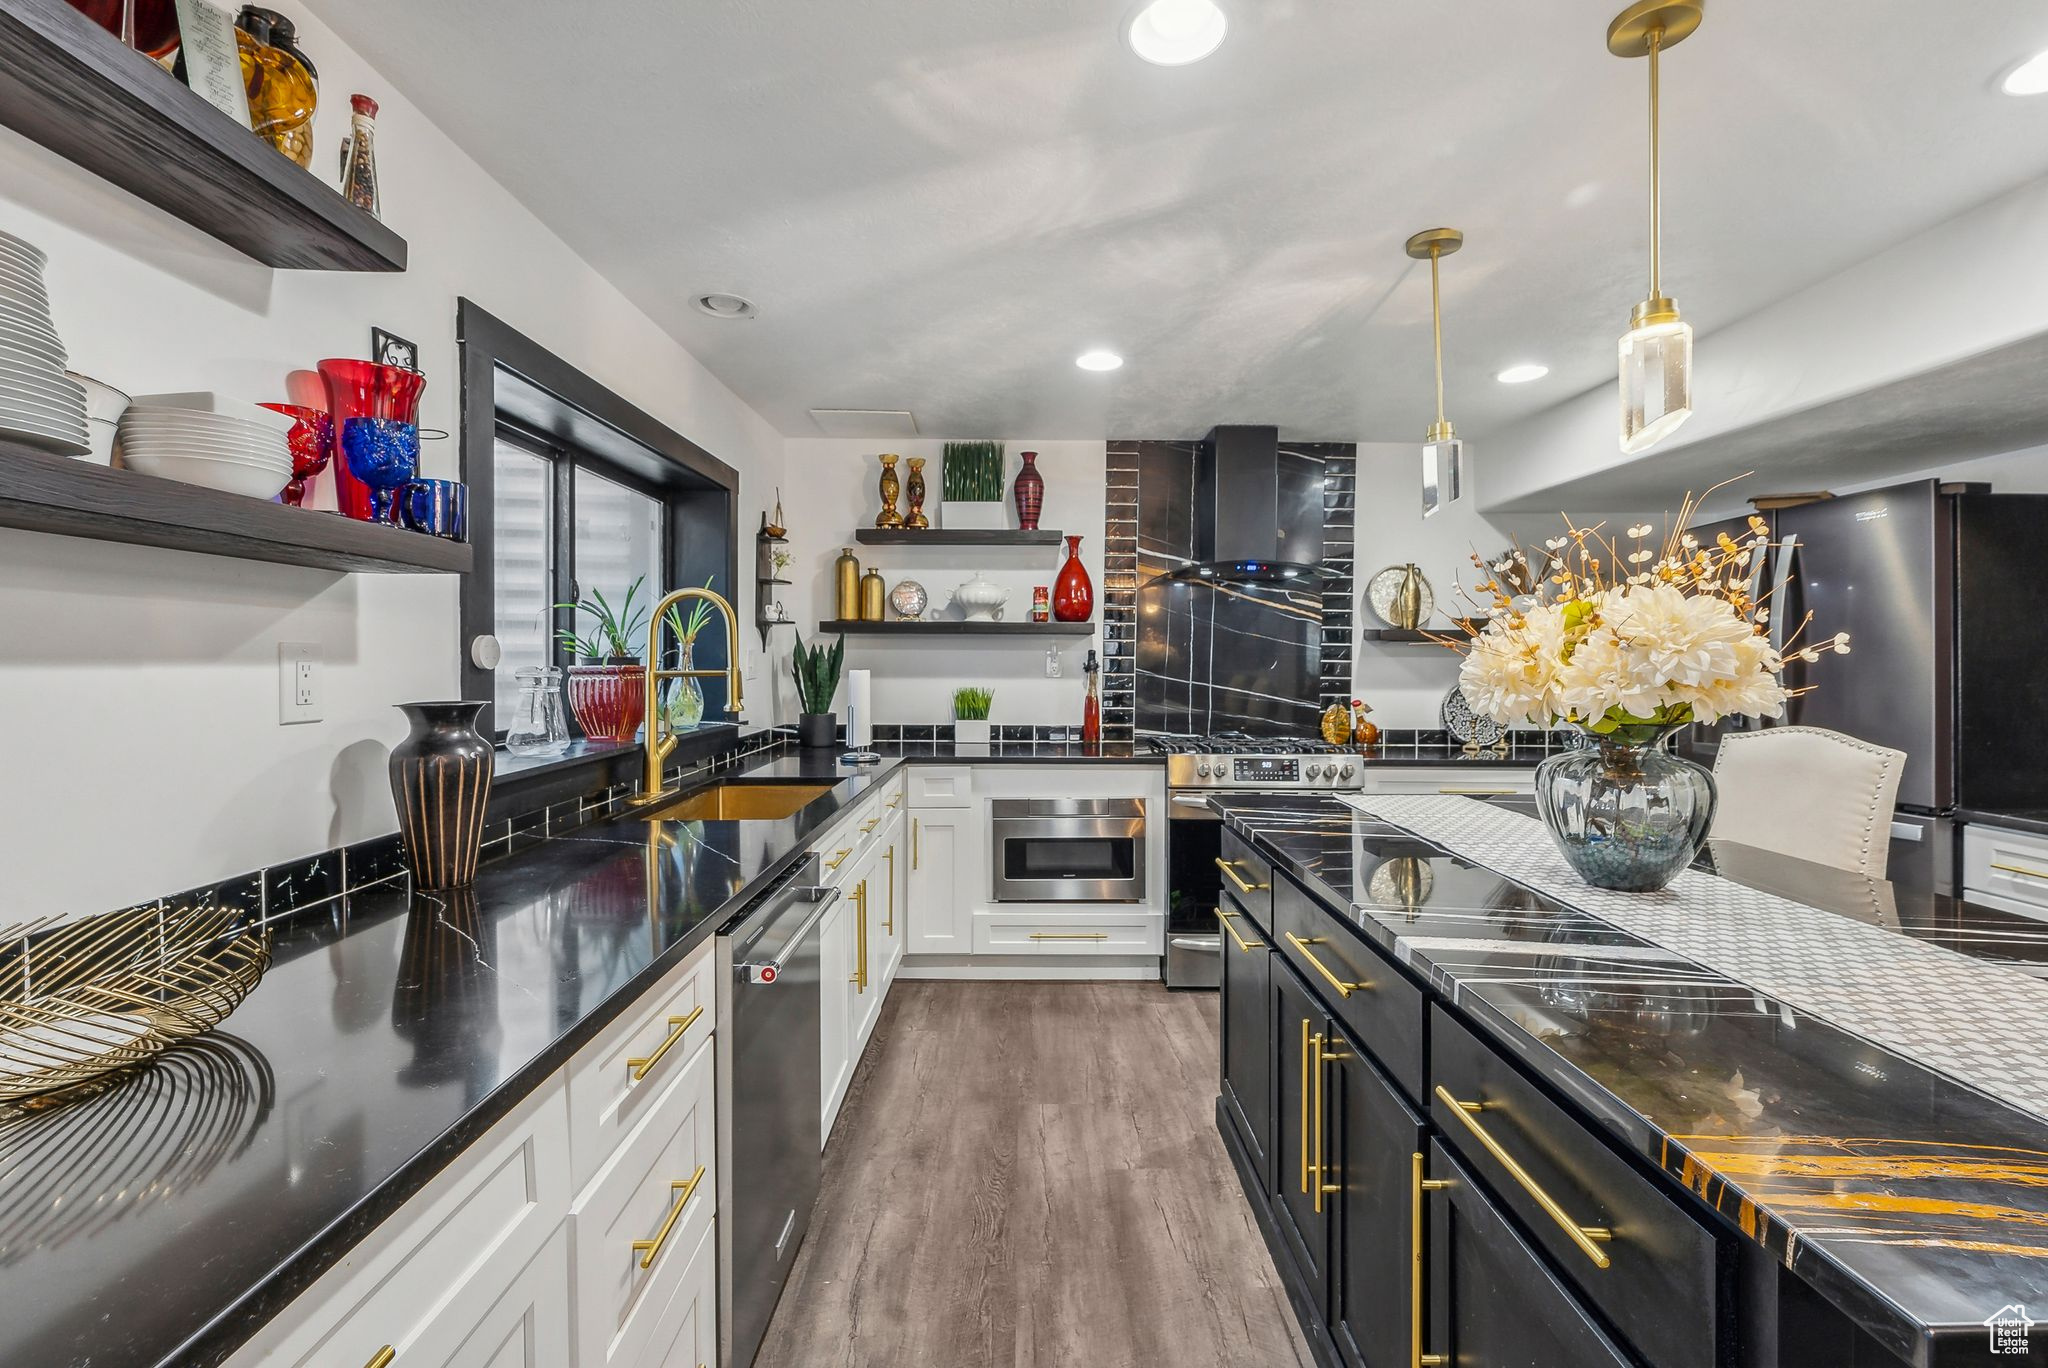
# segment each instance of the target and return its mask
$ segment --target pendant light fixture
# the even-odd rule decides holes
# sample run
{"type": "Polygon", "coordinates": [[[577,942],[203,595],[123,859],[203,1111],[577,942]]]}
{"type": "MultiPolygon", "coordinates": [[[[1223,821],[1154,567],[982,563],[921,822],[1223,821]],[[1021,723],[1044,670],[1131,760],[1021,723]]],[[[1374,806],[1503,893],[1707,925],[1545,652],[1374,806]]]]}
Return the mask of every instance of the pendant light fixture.
{"type": "Polygon", "coordinates": [[[1457,229],[1440,227],[1419,232],[1405,242],[1407,256],[1430,261],[1432,293],[1432,317],[1435,367],[1436,419],[1428,430],[1422,452],[1422,501],[1424,518],[1433,514],[1444,504],[1456,501],[1460,496],[1462,480],[1462,443],[1444,412],[1440,277],[1440,259],[1461,249],[1464,235],[1457,229]]]}
{"type": "Polygon", "coordinates": [[[1692,328],[1682,320],[1675,302],[1662,293],[1660,271],[1659,61],[1661,52],[1681,42],[1701,24],[1704,0],[1637,0],[1613,20],[1606,35],[1609,51],[1618,57],[1649,59],[1649,295],[1632,311],[1630,328],[1619,343],[1620,447],[1624,453],[1640,453],[1672,432],[1691,415],[1692,328]]]}

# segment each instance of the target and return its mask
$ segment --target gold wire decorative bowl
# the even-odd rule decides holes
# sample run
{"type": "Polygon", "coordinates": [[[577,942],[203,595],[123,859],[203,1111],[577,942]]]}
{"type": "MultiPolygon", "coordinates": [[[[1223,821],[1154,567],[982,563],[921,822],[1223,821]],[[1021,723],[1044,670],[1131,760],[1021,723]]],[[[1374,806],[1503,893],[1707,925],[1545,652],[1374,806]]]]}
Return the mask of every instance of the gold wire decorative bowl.
{"type": "Polygon", "coordinates": [[[145,1061],[176,1043],[213,1028],[239,1005],[269,967],[271,936],[248,911],[210,904],[194,908],[151,906],[75,920],[50,918],[0,929],[0,1102],[72,1087],[109,1071],[145,1061]]]}

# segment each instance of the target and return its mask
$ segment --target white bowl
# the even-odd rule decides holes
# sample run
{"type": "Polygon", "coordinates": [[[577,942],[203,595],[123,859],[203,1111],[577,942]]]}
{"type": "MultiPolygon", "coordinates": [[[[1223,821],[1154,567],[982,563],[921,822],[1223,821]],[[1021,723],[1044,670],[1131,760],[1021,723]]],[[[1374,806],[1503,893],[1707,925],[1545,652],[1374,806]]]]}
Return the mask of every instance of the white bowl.
{"type": "Polygon", "coordinates": [[[138,410],[164,410],[206,414],[256,424],[287,435],[297,421],[290,416],[265,409],[256,404],[211,392],[182,392],[165,394],[135,395],[131,401],[132,408],[138,410]]]}
{"type": "Polygon", "coordinates": [[[78,458],[103,466],[111,466],[114,446],[118,433],[118,425],[115,421],[89,417],[87,421],[90,450],[87,454],[78,458]]]}
{"type": "Polygon", "coordinates": [[[289,482],[290,472],[236,462],[158,454],[131,448],[124,443],[123,460],[128,467],[144,474],[264,500],[272,499],[289,482]]]}
{"type": "Polygon", "coordinates": [[[281,445],[272,449],[253,447],[233,447],[216,444],[184,442],[156,438],[135,431],[124,423],[119,428],[124,449],[202,460],[226,460],[288,470],[292,464],[288,448],[281,445]]]}
{"type": "Polygon", "coordinates": [[[129,405],[130,399],[126,393],[93,378],[68,371],[65,376],[84,391],[88,419],[117,422],[129,405]]]}
{"type": "Polygon", "coordinates": [[[216,415],[147,409],[132,405],[123,412],[123,420],[154,431],[192,435],[271,439],[285,439],[289,433],[268,424],[259,424],[216,415]]]}

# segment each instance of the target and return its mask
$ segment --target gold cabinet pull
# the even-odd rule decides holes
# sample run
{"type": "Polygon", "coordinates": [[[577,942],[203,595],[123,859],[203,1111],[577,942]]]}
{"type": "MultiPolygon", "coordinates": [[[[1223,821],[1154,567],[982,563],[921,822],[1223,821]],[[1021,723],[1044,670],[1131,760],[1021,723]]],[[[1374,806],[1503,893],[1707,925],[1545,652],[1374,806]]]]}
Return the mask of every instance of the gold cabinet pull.
{"type": "Polygon", "coordinates": [[[884,857],[888,864],[885,934],[894,935],[893,915],[894,891],[896,883],[895,850],[892,844],[886,852],[884,857]]]}
{"type": "Polygon", "coordinates": [[[919,820],[916,816],[912,816],[911,821],[912,853],[912,868],[914,872],[920,868],[919,848],[919,820]]]}
{"type": "Polygon", "coordinates": [[[1030,939],[1036,941],[1063,940],[1103,941],[1109,938],[1107,933],[1098,932],[1090,933],[1038,933],[1030,933],[1030,939]]]}
{"type": "Polygon", "coordinates": [[[1240,893],[1248,894],[1269,889],[1270,883],[1251,883],[1246,881],[1236,868],[1236,863],[1217,856],[1214,860],[1215,865],[1230,881],[1240,893]]]}
{"type": "Polygon", "coordinates": [[[385,1368],[392,1363],[396,1356],[394,1347],[387,1344],[379,1349],[366,1364],[364,1368],[385,1368]]]}
{"type": "Polygon", "coordinates": [[[1299,1187],[1302,1194],[1306,1195],[1308,1191],[1309,1153],[1309,1115],[1311,1020],[1304,1017],[1301,1022],[1299,1124],[1300,1136],[1299,1187]]]}
{"type": "Polygon", "coordinates": [[[1463,1102],[1451,1094],[1444,1085],[1436,1085],[1434,1092],[1509,1175],[1557,1224],[1588,1259],[1601,1269],[1609,1268],[1612,1261],[1600,1245],[1613,1239],[1612,1232],[1606,1228],[1580,1225],[1551,1197],[1480,1123],[1475,1117],[1486,1105],[1482,1102],[1463,1102]]]}
{"type": "Polygon", "coordinates": [[[1424,1353],[1424,1200],[1426,1192],[1449,1188],[1449,1180],[1430,1180],[1425,1177],[1425,1155],[1418,1151],[1411,1154],[1411,1286],[1410,1291],[1411,1357],[1413,1368],[1431,1368],[1449,1363],[1448,1355],[1424,1353]]]}
{"type": "Polygon", "coordinates": [[[1241,952],[1250,952],[1260,947],[1258,941],[1245,939],[1237,930],[1233,922],[1242,914],[1219,907],[1215,911],[1223,926],[1241,952]]]}
{"type": "Polygon", "coordinates": [[[1328,1166],[1325,1149],[1324,1096],[1324,1065],[1348,1058],[1345,1054],[1326,1048],[1335,1038],[1317,1034],[1311,1037],[1314,1050],[1312,1120],[1314,1134],[1313,1149],[1313,1210],[1319,1214],[1323,1211],[1323,1197],[1341,1191],[1341,1184],[1328,1182],[1328,1166]]]}
{"type": "Polygon", "coordinates": [[[2048,871],[2033,868],[2026,866],[2007,863],[1993,862],[1988,867],[1994,870],[2036,879],[2048,880],[2048,871]]]}
{"type": "Polygon", "coordinates": [[[863,835],[872,833],[875,828],[880,824],[881,818],[878,816],[868,820],[861,825],[860,830],[863,835]]]}
{"type": "Polygon", "coordinates": [[[631,1250],[641,1256],[637,1264],[642,1271],[651,1268],[706,1171],[701,1163],[688,1180],[671,1182],[671,1191],[678,1196],[654,1238],[647,1240],[631,1241],[631,1250]]]}
{"type": "Polygon", "coordinates": [[[867,881],[862,879],[854,894],[857,916],[856,965],[851,980],[857,987],[857,991],[864,994],[868,985],[867,968],[867,881]]]}
{"type": "Polygon", "coordinates": [[[902,794],[898,793],[887,800],[884,806],[893,809],[897,808],[902,800],[902,794]]]}
{"type": "Polygon", "coordinates": [[[824,868],[829,871],[836,871],[848,856],[853,852],[852,848],[844,848],[836,851],[833,858],[824,862],[824,868]]]}
{"type": "Polygon", "coordinates": [[[1373,985],[1368,981],[1349,983],[1340,979],[1316,956],[1310,947],[1326,943],[1322,937],[1303,938],[1287,932],[1285,937],[1341,996],[1347,998],[1356,990],[1370,989],[1373,985]]]}
{"type": "Polygon", "coordinates": [[[1438,788],[1438,795],[1461,796],[1514,796],[1518,790],[1491,788],[1438,788]]]}
{"type": "Polygon", "coordinates": [[[687,1031],[702,1015],[704,1009],[701,1003],[685,1017],[668,1017],[669,1034],[651,1054],[645,1057],[629,1058],[626,1062],[635,1081],[641,1080],[684,1035],[687,1031]]]}

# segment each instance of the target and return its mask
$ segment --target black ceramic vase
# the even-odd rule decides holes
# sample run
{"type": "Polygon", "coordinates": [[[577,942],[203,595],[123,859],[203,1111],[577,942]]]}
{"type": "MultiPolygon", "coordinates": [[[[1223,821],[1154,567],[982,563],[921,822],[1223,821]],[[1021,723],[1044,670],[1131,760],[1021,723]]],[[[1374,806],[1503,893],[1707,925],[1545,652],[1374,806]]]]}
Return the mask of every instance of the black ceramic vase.
{"type": "Polygon", "coordinates": [[[799,718],[798,735],[801,746],[808,748],[834,748],[837,743],[836,713],[802,713],[799,718]]]}
{"type": "Polygon", "coordinates": [[[399,704],[411,724],[411,732],[390,754],[389,773],[407,862],[416,888],[433,890],[464,887],[474,880],[494,768],[492,745],[475,727],[483,702],[449,701],[399,704]]]}

